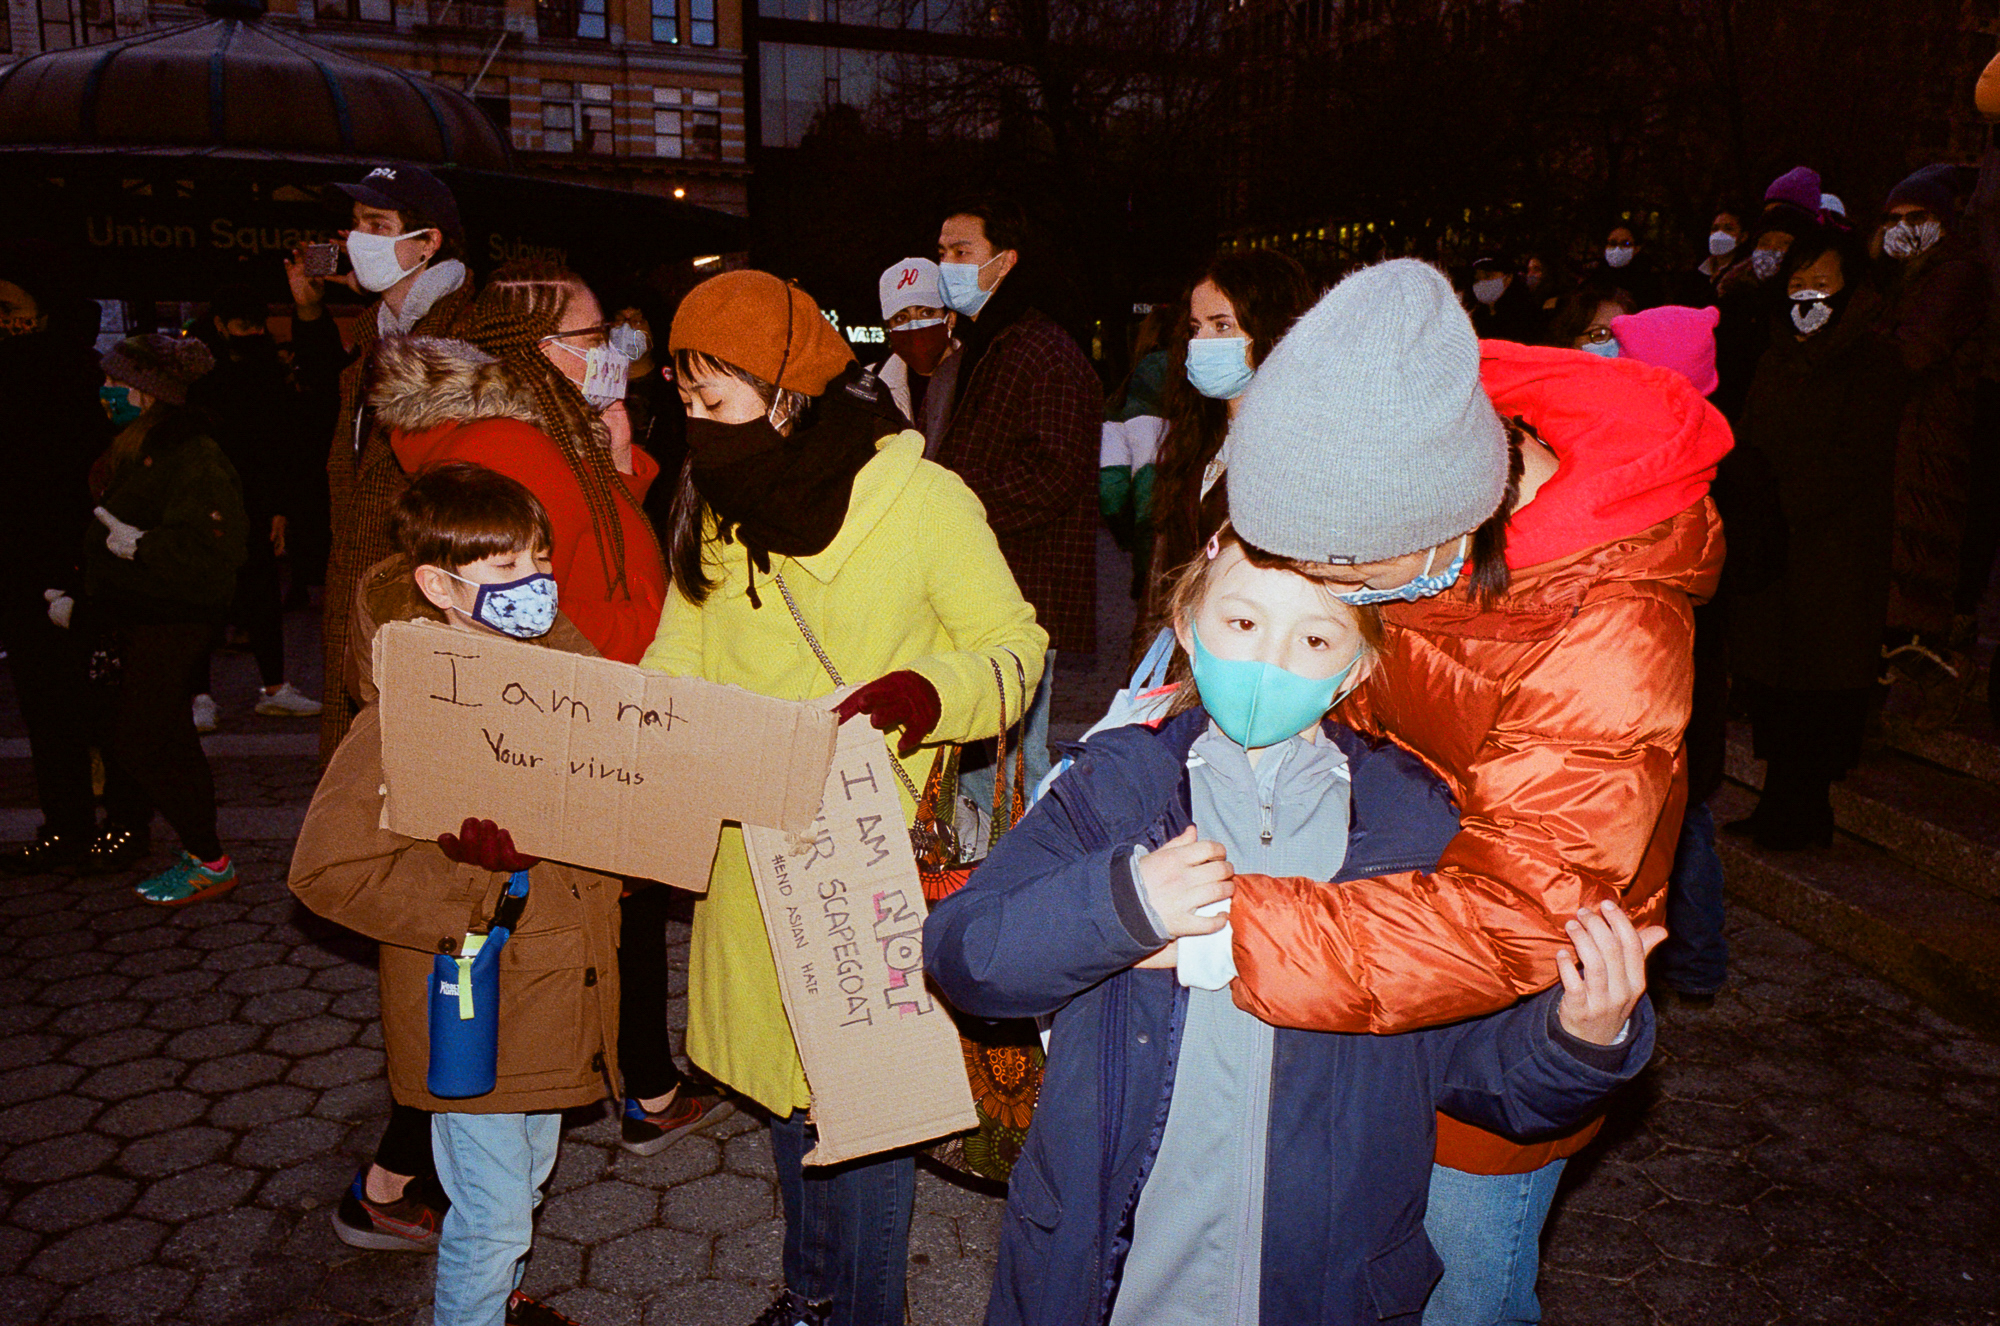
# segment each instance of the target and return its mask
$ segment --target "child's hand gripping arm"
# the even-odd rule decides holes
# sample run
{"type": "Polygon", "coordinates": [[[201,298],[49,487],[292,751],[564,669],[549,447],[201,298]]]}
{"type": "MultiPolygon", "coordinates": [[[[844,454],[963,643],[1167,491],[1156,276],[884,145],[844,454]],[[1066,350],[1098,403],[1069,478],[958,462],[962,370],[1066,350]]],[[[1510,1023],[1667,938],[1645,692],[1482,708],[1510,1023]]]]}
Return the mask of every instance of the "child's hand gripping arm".
{"type": "Polygon", "coordinates": [[[1564,991],[1556,1013],[1563,1030],[1576,1039],[1602,1047],[1621,1042],[1632,1010],[1646,990],[1645,964],[1647,956],[1667,935],[1666,929],[1655,925],[1636,930],[1622,909],[1607,900],[1594,911],[1581,912],[1564,926],[1574,948],[1559,953],[1557,961],[1564,991]]]}
{"type": "Polygon", "coordinates": [[[1234,871],[1220,842],[1199,839],[1192,824],[1171,842],[1134,860],[1140,898],[1158,932],[1173,941],[1136,965],[1143,968],[1180,969],[1183,983],[1209,989],[1222,989],[1234,976],[1227,915],[1234,890],[1234,871]],[[1193,942],[1182,946],[1183,937],[1193,942]]]}

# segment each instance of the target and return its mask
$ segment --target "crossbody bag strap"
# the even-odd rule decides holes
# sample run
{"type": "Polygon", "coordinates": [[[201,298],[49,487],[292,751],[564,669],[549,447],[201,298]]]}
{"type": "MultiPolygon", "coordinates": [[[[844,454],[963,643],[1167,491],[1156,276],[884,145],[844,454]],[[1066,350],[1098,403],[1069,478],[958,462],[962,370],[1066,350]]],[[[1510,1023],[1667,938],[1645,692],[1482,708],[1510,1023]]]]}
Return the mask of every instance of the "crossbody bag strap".
{"type": "MultiPolygon", "coordinates": [[[[773,578],[797,628],[829,677],[837,688],[847,685],[814,633],[806,623],[780,573],[774,573],[773,578]]],[[[914,803],[921,803],[922,797],[899,759],[891,757],[891,766],[914,803]]]]}

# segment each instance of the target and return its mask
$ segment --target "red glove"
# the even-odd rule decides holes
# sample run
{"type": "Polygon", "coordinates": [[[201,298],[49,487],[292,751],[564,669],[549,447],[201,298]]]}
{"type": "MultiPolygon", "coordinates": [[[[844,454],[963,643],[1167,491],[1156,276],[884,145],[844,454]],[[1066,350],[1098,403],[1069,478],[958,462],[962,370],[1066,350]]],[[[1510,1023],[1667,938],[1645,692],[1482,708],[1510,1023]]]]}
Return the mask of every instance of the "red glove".
{"type": "Polygon", "coordinates": [[[452,861],[498,872],[511,872],[528,869],[541,859],[522,854],[515,849],[510,832],[497,826],[493,821],[468,817],[463,821],[458,835],[440,834],[438,844],[443,854],[452,861]]]}
{"type": "Polygon", "coordinates": [[[862,686],[844,699],[835,711],[843,723],[857,714],[867,713],[874,728],[885,732],[892,728],[902,728],[903,734],[897,748],[898,754],[906,758],[913,754],[935,727],[941,716],[941,700],[933,684],[917,672],[904,670],[890,673],[862,686]]]}

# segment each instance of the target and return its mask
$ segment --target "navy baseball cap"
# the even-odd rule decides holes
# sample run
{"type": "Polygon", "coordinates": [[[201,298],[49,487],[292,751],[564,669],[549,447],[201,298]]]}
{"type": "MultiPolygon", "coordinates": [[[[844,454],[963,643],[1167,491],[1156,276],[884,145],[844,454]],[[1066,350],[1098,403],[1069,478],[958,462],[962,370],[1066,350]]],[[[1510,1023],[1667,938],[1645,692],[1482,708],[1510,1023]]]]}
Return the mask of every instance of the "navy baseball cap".
{"type": "Polygon", "coordinates": [[[357,183],[339,183],[333,186],[350,198],[365,205],[416,216],[443,230],[462,233],[462,225],[455,199],[446,185],[430,172],[420,167],[402,164],[378,166],[357,183]]]}

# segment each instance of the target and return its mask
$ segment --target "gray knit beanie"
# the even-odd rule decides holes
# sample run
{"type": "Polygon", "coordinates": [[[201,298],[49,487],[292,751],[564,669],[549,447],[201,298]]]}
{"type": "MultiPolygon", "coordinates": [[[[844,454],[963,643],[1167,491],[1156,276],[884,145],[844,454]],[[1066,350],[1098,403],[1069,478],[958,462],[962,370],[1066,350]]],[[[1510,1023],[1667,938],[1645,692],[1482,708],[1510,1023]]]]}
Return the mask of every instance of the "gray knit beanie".
{"type": "Polygon", "coordinates": [[[1480,351],[1475,331],[1446,278],[1428,263],[1404,259],[1364,268],[1340,283],[1297,322],[1260,366],[1229,433],[1226,479],[1231,523],[1244,540],[1264,551],[1305,561],[1345,564],[1381,561],[1436,546],[1476,528],[1498,510],[1509,466],[1505,429],[1479,381],[1480,351]]]}

